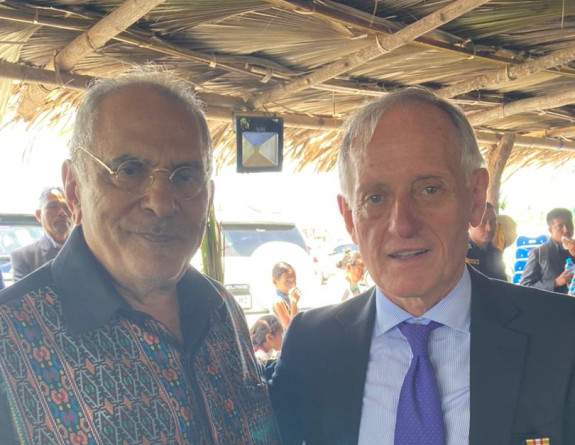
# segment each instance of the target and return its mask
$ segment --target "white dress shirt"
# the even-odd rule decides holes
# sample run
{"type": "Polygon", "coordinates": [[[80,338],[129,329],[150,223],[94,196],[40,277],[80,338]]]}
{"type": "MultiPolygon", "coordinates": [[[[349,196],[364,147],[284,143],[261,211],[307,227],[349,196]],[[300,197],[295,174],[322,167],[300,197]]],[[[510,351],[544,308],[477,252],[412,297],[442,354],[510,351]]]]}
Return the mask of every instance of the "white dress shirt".
{"type": "Polygon", "coordinates": [[[469,445],[470,393],[470,333],[471,283],[469,273],[465,267],[462,278],[450,293],[421,317],[416,318],[394,304],[378,289],[376,289],[376,315],[364,390],[359,439],[359,445],[393,445],[396,415],[401,387],[412,358],[412,353],[408,342],[397,326],[402,321],[424,323],[435,321],[445,325],[431,332],[429,343],[429,356],[436,373],[444,418],[446,445],[469,445]]]}

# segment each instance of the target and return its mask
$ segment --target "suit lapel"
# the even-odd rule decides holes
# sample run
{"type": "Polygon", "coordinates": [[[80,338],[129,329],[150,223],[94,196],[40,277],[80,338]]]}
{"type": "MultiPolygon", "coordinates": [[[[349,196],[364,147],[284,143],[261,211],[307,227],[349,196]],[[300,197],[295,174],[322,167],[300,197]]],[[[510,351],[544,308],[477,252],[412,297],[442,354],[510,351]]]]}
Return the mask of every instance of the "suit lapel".
{"type": "Polygon", "coordinates": [[[364,388],[375,316],[375,288],[366,292],[367,300],[358,296],[349,301],[356,304],[341,305],[341,311],[336,315],[336,319],[342,328],[342,333],[338,348],[338,356],[346,363],[334,371],[340,374],[342,383],[338,388],[334,388],[338,394],[338,401],[344,409],[345,415],[340,419],[341,423],[338,427],[342,433],[341,437],[352,437],[355,444],[359,436],[359,432],[364,388]]]}
{"type": "Polygon", "coordinates": [[[41,264],[36,265],[39,267],[44,264],[55,256],[53,251],[56,250],[46,235],[44,235],[40,240],[39,244],[40,248],[41,258],[41,264]]]}
{"type": "Polygon", "coordinates": [[[527,338],[516,326],[516,321],[520,316],[520,309],[507,300],[504,295],[505,286],[491,281],[471,270],[472,285],[471,334],[471,361],[470,392],[471,396],[470,445],[482,445],[490,443],[509,443],[511,439],[511,430],[519,394],[527,345],[527,338]]]}

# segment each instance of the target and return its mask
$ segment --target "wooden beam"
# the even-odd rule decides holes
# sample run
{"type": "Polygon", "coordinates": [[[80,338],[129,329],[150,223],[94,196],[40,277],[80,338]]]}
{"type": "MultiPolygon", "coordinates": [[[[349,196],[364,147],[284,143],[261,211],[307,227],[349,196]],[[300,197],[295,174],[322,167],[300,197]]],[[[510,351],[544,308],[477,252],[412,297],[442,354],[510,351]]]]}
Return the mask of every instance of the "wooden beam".
{"type": "Polygon", "coordinates": [[[104,17],[88,30],[78,36],[58,53],[55,58],[55,66],[61,70],[69,71],[82,59],[96,50],[104,46],[106,43],[136,22],[158,5],[163,3],[167,0],[126,0],[121,5],[116,8],[109,14],[104,17]]]}
{"type": "MultiPolygon", "coordinates": [[[[263,0],[282,9],[287,9],[321,18],[329,22],[335,22],[347,27],[352,27],[357,30],[374,35],[386,36],[401,29],[401,24],[375,16],[371,13],[358,10],[336,1],[328,0],[315,1],[311,0],[263,0]]],[[[516,64],[524,56],[519,52],[506,47],[505,51],[506,55],[486,54],[476,48],[465,39],[455,35],[447,33],[453,43],[448,43],[439,36],[434,36],[432,32],[416,38],[412,44],[427,50],[433,50],[447,52],[465,58],[470,58],[501,66],[516,64]]],[[[575,70],[566,66],[563,71],[554,73],[561,76],[575,77],[575,70]]]]}
{"type": "MultiPolygon", "coordinates": [[[[205,65],[212,65],[216,63],[217,68],[225,71],[237,73],[260,80],[271,74],[273,79],[291,80],[299,74],[273,61],[259,57],[251,56],[235,56],[217,55],[215,59],[213,54],[207,54],[178,46],[163,40],[157,36],[151,38],[147,33],[130,28],[130,32],[123,32],[114,37],[114,40],[130,45],[178,58],[191,61],[205,65]]],[[[20,11],[0,10],[0,19],[13,22],[39,25],[59,29],[63,29],[84,32],[92,24],[88,20],[67,18],[66,20],[38,15],[20,11]]],[[[311,87],[318,90],[378,97],[388,92],[384,86],[373,86],[373,82],[368,83],[355,80],[334,79],[311,87]]],[[[483,96],[481,100],[471,97],[460,97],[456,99],[456,103],[465,103],[469,102],[478,105],[495,105],[494,101],[483,96]]]]}
{"type": "Polygon", "coordinates": [[[327,65],[311,73],[293,81],[274,88],[254,98],[249,102],[256,108],[261,107],[282,97],[290,95],[324,82],[359,66],[375,58],[407,44],[411,42],[416,38],[460,16],[489,1],[490,0],[457,0],[451,4],[402,29],[394,34],[381,38],[376,35],[374,43],[368,45],[363,49],[342,59],[327,65]]]}
{"type": "Polygon", "coordinates": [[[447,87],[437,90],[436,93],[443,98],[449,98],[463,94],[473,90],[492,87],[496,87],[498,84],[525,77],[546,69],[568,63],[575,58],[575,45],[571,45],[573,46],[553,52],[547,55],[520,65],[506,67],[488,74],[481,75],[465,81],[459,82],[447,87]]]}
{"type": "MultiPolygon", "coordinates": [[[[0,61],[0,78],[9,79],[29,83],[34,83],[78,90],[85,90],[94,77],[63,73],[58,79],[54,72],[38,68],[27,67],[23,65],[0,61]]],[[[231,122],[234,113],[248,110],[247,104],[240,98],[209,93],[198,93],[198,98],[206,104],[208,119],[231,122]]],[[[340,131],[344,120],[321,116],[297,115],[298,114],[286,115],[279,114],[278,116],[283,117],[287,126],[332,131],[340,131]]],[[[569,150],[575,151],[575,142],[550,138],[538,137],[516,136],[515,141],[515,146],[530,149],[569,150]]],[[[485,144],[497,144],[501,138],[499,134],[486,131],[476,131],[476,135],[479,142],[485,144]]]]}
{"type": "MultiPolygon", "coordinates": [[[[64,47],[47,66],[47,70],[54,70],[59,73],[69,71],[82,59],[103,46],[110,40],[129,27],[159,4],[163,3],[167,0],[126,0],[108,15],[103,18],[64,47]]],[[[19,112],[26,118],[31,119],[41,101],[47,93],[39,86],[32,86],[24,97],[19,106],[19,112]]]]}
{"type": "MultiPolygon", "coordinates": [[[[549,138],[538,137],[520,136],[516,135],[515,137],[514,146],[526,149],[541,149],[557,151],[566,150],[575,151],[575,142],[549,138]]],[[[481,131],[475,131],[478,142],[482,144],[498,144],[502,136],[500,133],[481,131]]]]}
{"type": "Polygon", "coordinates": [[[487,193],[487,201],[491,203],[497,210],[499,207],[499,202],[501,182],[501,178],[506,164],[514,145],[515,134],[510,133],[503,136],[498,144],[494,145],[487,155],[487,167],[489,174],[489,185],[487,193]]]}
{"type": "Polygon", "coordinates": [[[526,136],[533,137],[565,137],[569,138],[571,137],[575,137],[575,125],[570,126],[553,128],[543,130],[530,132],[524,135],[526,136]]]}
{"type": "Polygon", "coordinates": [[[94,78],[90,76],[85,76],[74,74],[62,73],[58,76],[54,71],[30,67],[18,64],[0,61],[0,78],[20,81],[29,84],[40,84],[57,87],[67,88],[77,90],[83,90],[87,89],[88,85],[94,78]]]}
{"type": "Polygon", "coordinates": [[[475,126],[494,121],[516,114],[527,112],[537,111],[559,107],[575,103],[575,88],[570,88],[565,91],[545,96],[541,96],[517,101],[497,106],[491,109],[471,114],[467,116],[471,124],[475,126]]]}
{"type": "MultiPolygon", "coordinates": [[[[343,119],[334,118],[323,116],[314,116],[290,114],[282,114],[277,116],[282,117],[284,121],[284,126],[288,127],[327,131],[341,131],[343,123],[343,119]]],[[[221,121],[231,123],[234,116],[237,112],[231,109],[221,107],[217,101],[212,106],[207,102],[201,94],[198,95],[207,105],[206,115],[209,120],[221,121]]],[[[265,114],[261,113],[262,117],[265,114]]]]}

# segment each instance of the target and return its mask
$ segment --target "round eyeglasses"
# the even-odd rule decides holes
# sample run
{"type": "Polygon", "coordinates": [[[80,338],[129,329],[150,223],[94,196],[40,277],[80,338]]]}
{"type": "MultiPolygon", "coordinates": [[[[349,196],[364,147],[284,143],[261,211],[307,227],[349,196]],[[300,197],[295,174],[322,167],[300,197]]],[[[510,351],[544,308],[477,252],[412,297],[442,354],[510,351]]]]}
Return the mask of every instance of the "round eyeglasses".
{"type": "Polygon", "coordinates": [[[196,168],[189,166],[182,166],[172,170],[151,167],[139,160],[128,160],[123,162],[114,170],[93,154],[82,147],[77,147],[76,150],[80,150],[85,153],[109,172],[113,185],[120,189],[136,193],[144,193],[150,189],[158,172],[163,172],[167,174],[170,182],[175,192],[181,199],[188,200],[196,198],[204,188],[206,183],[206,179],[204,173],[196,168]]]}

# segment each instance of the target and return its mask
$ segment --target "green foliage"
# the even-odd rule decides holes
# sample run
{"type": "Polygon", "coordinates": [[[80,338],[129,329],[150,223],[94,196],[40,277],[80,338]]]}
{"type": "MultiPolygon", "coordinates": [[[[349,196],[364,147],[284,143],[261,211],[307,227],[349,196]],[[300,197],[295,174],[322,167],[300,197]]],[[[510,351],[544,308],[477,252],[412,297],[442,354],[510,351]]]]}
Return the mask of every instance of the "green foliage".
{"type": "Polygon", "coordinates": [[[223,257],[224,253],[223,240],[221,228],[216,219],[213,204],[209,211],[206,230],[201,244],[201,248],[203,268],[203,273],[216,280],[223,283],[224,277],[223,257]]]}

